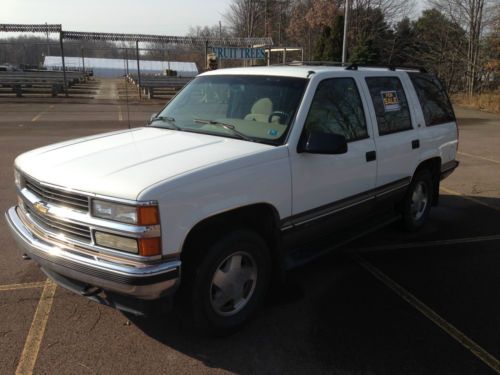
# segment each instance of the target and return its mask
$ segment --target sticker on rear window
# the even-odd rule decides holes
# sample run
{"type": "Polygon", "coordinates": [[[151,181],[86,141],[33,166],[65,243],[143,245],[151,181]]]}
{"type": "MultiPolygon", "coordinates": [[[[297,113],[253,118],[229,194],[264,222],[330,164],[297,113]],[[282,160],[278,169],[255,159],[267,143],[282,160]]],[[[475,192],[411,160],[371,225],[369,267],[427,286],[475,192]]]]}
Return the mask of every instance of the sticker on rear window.
{"type": "Polygon", "coordinates": [[[397,111],[401,109],[401,108],[398,96],[396,91],[381,91],[381,95],[383,100],[384,108],[385,112],[397,111]]]}

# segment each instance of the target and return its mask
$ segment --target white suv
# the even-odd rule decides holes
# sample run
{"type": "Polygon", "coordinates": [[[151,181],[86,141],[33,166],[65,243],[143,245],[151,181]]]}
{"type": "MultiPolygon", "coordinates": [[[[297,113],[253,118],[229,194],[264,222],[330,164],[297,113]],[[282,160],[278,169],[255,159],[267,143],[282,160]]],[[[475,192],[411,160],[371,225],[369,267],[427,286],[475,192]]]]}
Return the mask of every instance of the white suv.
{"type": "Polygon", "coordinates": [[[15,179],[20,202],[7,211],[7,222],[24,253],[38,263],[44,272],[59,284],[96,301],[138,314],[154,311],[176,292],[176,305],[195,326],[217,334],[229,333],[248,319],[262,301],[273,278],[346,240],[346,228],[378,227],[399,217],[406,228],[416,230],[426,222],[431,206],[438,203],[439,182],[456,168],[457,128],[453,110],[439,81],[433,76],[417,69],[371,68],[352,66],[346,68],[311,65],[225,69],[200,74],[143,127],[79,139],[37,149],[19,156],[15,162],[15,179]]]}

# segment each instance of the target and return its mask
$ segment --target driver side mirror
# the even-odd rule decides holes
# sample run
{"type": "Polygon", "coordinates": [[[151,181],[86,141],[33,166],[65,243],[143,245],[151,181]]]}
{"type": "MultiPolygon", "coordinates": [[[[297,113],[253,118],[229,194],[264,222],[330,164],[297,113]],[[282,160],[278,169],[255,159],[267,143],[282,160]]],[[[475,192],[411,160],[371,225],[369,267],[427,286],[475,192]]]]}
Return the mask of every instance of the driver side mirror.
{"type": "Polygon", "coordinates": [[[347,152],[348,148],[347,141],[344,135],[333,133],[329,133],[309,132],[306,137],[302,137],[297,150],[300,153],[323,154],[343,154],[347,152]]]}
{"type": "Polygon", "coordinates": [[[152,124],[151,123],[156,116],[158,115],[157,113],[153,113],[150,118],[148,122],[148,124],[152,124]]]}

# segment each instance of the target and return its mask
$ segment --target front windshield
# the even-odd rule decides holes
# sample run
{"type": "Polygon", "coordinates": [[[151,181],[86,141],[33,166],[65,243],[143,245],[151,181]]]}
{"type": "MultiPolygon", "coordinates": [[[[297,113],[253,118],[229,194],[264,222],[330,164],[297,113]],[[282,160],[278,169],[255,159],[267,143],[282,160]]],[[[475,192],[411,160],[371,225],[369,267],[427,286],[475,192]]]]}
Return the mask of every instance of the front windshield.
{"type": "Polygon", "coordinates": [[[218,75],[216,76],[202,76],[197,78],[190,83],[160,112],[151,126],[187,131],[197,132],[272,144],[281,144],[285,138],[294,115],[300,101],[306,85],[306,79],[301,78],[245,75],[218,75]]]}

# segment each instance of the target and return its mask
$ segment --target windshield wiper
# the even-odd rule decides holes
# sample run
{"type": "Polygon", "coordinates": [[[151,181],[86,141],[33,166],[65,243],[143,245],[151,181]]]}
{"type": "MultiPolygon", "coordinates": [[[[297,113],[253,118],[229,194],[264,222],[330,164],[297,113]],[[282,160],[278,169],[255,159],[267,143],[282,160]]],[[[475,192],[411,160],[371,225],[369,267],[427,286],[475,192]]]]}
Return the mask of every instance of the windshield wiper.
{"type": "Polygon", "coordinates": [[[223,122],[213,120],[199,119],[194,119],[194,122],[198,124],[205,124],[216,125],[222,127],[227,130],[228,130],[241,139],[252,142],[255,142],[255,140],[236,130],[234,125],[225,123],[223,122]]]}
{"type": "Polygon", "coordinates": [[[177,125],[175,124],[175,120],[173,117],[163,116],[158,116],[151,119],[149,124],[151,124],[156,121],[160,121],[165,122],[172,126],[174,129],[182,131],[183,129],[177,125]]]}

